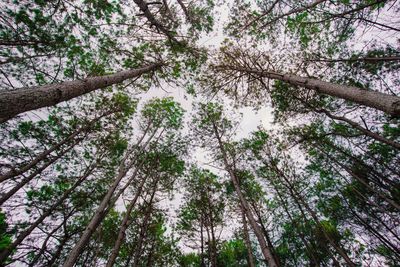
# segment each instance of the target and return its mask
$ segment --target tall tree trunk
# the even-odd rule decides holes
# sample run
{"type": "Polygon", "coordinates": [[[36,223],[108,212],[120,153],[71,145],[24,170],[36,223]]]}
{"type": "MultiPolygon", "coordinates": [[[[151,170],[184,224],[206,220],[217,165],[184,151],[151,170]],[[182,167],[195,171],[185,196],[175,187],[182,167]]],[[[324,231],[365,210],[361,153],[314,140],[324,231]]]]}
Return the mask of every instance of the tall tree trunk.
{"type": "MultiPolygon", "coordinates": [[[[114,180],[108,191],[101,202],[92,218],[78,242],[74,246],[67,258],[63,266],[64,267],[72,267],[75,263],[78,258],[84,247],[88,242],[93,233],[116,201],[118,197],[122,194],[129,184],[135,177],[139,170],[143,161],[139,162],[139,163],[131,177],[127,183],[117,194],[113,199],[113,195],[117,188],[123,178],[134,164],[137,160],[136,153],[129,163],[127,162],[129,157],[134,151],[135,147],[133,147],[124,153],[125,155],[120,164],[118,169],[118,174],[114,180]]],[[[137,146],[142,143],[150,127],[151,123],[150,121],[142,136],[138,141],[136,145],[137,146]]],[[[143,147],[146,147],[154,136],[156,132],[156,130],[146,142],[143,147]]],[[[164,132],[162,131],[160,135],[164,132]]]]}
{"type": "Polygon", "coordinates": [[[70,194],[72,192],[92,173],[95,168],[96,164],[93,164],[86,170],[83,176],[79,178],[79,179],[71,188],[64,192],[61,198],[48,209],[32,224],[25,230],[19,234],[12,244],[11,244],[0,253],[0,262],[4,262],[11,254],[17,246],[21,244],[24,239],[39,225],[58,207],[59,207],[70,194]]]}
{"type": "Polygon", "coordinates": [[[200,230],[200,239],[201,244],[200,251],[200,261],[201,267],[205,267],[204,252],[204,240],[203,229],[204,225],[203,221],[204,221],[203,215],[201,215],[200,230]]]}
{"type": "Polygon", "coordinates": [[[246,217],[243,211],[241,211],[242,216],[243,228],[244,238],[247,250],[248,257],[247,258],[248,266],[251,267],[255,267],[255,263],[253,253],[250,239],[249,234],[248,228],[247,226],[246,217]]]}
{"type": "MultiPolygon", "coordinates": [[[[300,239],[305,247],[307,253],[306,253],[310,259],[310,266],[320,266],[320,260],[317,258],[318,256],[314,254],[313,250],[316,250],[316,248],[311,246],[313,245],[306,240],[306,238],[304,234],[301,229],[300,231],[296,231],[297,234],[300,239]]],[[[298,228],[298,222],[292,217],[281,193],[275,183],[275,182],[271,181],[271,183],[280,201],[281,201],[281,205],[283,208],[291,223],[297,228],[298,228]]],[[[305,221],[308,219],[304,217],[305,221]]]]}
{"type": "Polygon", "coordinates": [[[241,207],[246,215],[255,234],[259,243],[262,252],[264,257],[267,262],[269,267],[277,267],[278,263],[275,260],[272,252],[270,248],[268,247],[263,235],[262,231],[260,227],[257,223],[253,215],[249,205],[247,201],[243,195],[240,188],[239,182],[234,172],[230,167],[226,153],[216,125],[213,122],[213,127],[215,135],[217,139],[219,148],[222,154],[225,167],[230,176],[236,192],[240,201],[241,207]]]}
{"type": "Polygon", "coordinates": [[[140,184],[134,197],[127,208],[125,215],[122,222],[121,223],[120,229],[116,240],[110,257],[107,262],[106,267],[112,267],[114,264],[117,257],[119,253],[120,248],[124,240],[125,236],[126,229],[128,228],[130,215],[142,191],[142,189],[146,180],[146,177],[142,177],[142,180],[140,184]]]}
{"type": "Polygon", "coordinates": [[[6,173],[0,176],[0,183],[6,180],[11,178],[22,174],[34,167],[40,162],[46,159],[50,154],[69,142],[79,135],[80,133],[88,131],[92,126],[102,118],[112,114],[117,111],[108,111],[102,115],[92,120],[85,125],[76,130],[64,139],[54,145],[48,149],[42,152],[31,161],[23,166],[16,169],[14,168],[6,173]]]}
{"type": "Polygon", "coordinates": [[[110,75],[91,77],[81,80],[65,82],[34,87],[26,87],[14,90],[0,92],[0,123],[4,122],[23,112],[45,107],[52,106],[98,89],[104,88],[114,84],[120,83],[127,79],[137,77],[145,73],[148,73],[158,69],[164,64],[162,63],[156,63],[136,69],[122,71],[110,75]]]}
{"type": "MultiPolygon", "coordinates": [[[[108,208],[112,206],[112,199],[113,195],[119,184],[129,169],[121,165],[119,173],[110,187],[108,191],[98,207],[94,215],[89,223],[86,228],[84,232],[69,254],[63,266],[66,267],[73,267],[80,254],[89,241],[92,235],[98,226],[107,214],[108,208]]],[[[133,177],[137,174],[138,170],[137,168],[131,177],[133,177]]]]}
{"type": "Polygon", "coordinates": [[[301,12],[306,11],[313,8],[322,3],[328,1],[326,0],[316,0],[308,5],[288,11],[289,12],[280,15],[265,23],[261,26],[261,30],[269,25],[270,25],[279,20],[282,18],[284,18],[293,14],[301,12]]]}
{"type": "Polygon", "coordinates": [[[157,191],[158,178],[153,187],[152,194],[150,198],[148,206],[146,210],[146,214],[143,222],[139,236],[138,245],[137,243],[136,250],[134,256],[134,261],[132,265],[132,267],[137,267],[139,263],[140,254],[142,250],[144,238],[146,237],[148,226],[149,228],[149,221],[151,217],[153,208],[153,202],[155,194],[157,191]]]}
{"type": "Polygon", "coordinates": [[[48,167],[67,153],[75,147],[75,145],[79,143],[82,139],[76,139],[74,143],[64,150],[60,152],[60,154],[54,157],[36,170],[28,176],[24,177],[19,183],[6,193],[0,197],[0,205],[1,206],[11,197],[34,178],[48,167]]]}
{"type": "Polygon", "coordinates": [[[394,208],[400,211],[400,205],[395,201],[389,198],[385,193],[378,190],[374,188],[364,179],[348,167],[333,157],[328,154],[325,150],[319,146],[321,145],[316,145],[316,148],[321,152],[329,159],[343,169],[355,179],[362,184],[371,191],[377,194],[380,198],[384,200],[394,208]]]}
{"type": "Polygon", "coordinates": [[[38,265],[36,264],[41,257],[43,255],[47,248],[48,241],[55,236],[53,236],[61,227],[65,226],[69,218],[74,214],[75,210],[73,210],[67,214],[63,220],[64,221],[60,224],[49,233],[48,234],[43,243],[39,251],[32,260],[29,264],[29,267],[33,267],[38,265]]]}
{"type": "Polygon", "coordinates": [[[133,0],[135,3],[143,13],[144,15],[147,19],[150,22],[151,26],[155,26],[158,30],[167,36],[169,40],[174,42],[178,44],[180,44],[180,42],[173,36],[173,32],[168,29],[158,21],[150,11],[148,7],[148,4],[143,0],[133,0]]]}
{"type": "Polygon", "coordinates": [[[215,228],[213,212],[213,206],[211,202],[209,192],[211,192],[211,190],[209,186],[207,188],[206,194],[208,209],[208,215],[210,223],[211,239],[211,259],[210,257],[212,267],[216,267],[217,265],[217,247],[215,233],[215,228]]]}
{"type": "MultiPolygon", "coordinates": [[[[298,191],[294,187],[285,174],[278,167],[275,163],[271,162],[270,166],[272,166],[277,173],[286,182],[282,184],[289,190],[289,191],[293,199],[297,202],[299,206],[303,206],[308,212],[316,223],[326,239],[331,245],[341,256],[350,267],[356,267],[355,263],[354,263],[340,245],[341,244],[337,244],[325,230],[320,221],[317,215],[304,199],[298,191]]],[[[264,162],[267,166],[269,165],[264,162]]]]}
{"type": "Polygon", "coordinates": [[[187,8],[183,2],[182,0],[177,0],[177,1],[185,15],[186,19],[186,21],[192,24],[193,24],[193,22],[190,14],[187,8]]]}
{"type": "Polygon", "coordinates": [[[395,117],[400,117],[400,97],[386,94],[379,92],[361,89],[357,87],[342,85],[315,79],[298,76],[290,74],[286,74],[243,67],[239,66],[220,65],[215,68],[223,70],[231,70],[258,75],[258,76],[281,81],[286,82],[291,85],[304,87],[315,91],[319,93],[325,94],[343,99],[366,106],[383,111],[395,117]]]}
{"type": "Polygon", "coordinates": [[[70,237],[69,235],[65,235],[62,239],[59,245],[58,246],[56,251],[49,261],[48,261],[46,266],[52,267],[56,261],[56,260],[60,258],[61,253],[63,249],[70,237]]]}
{"type": "Polygon", "coordinates": [[[262,231],[263,232],[269,248],[270,248],[276,262],[279,264],[279,260],[275,252],[275,249],[269,236],[268,231],[264,224],[262,220],[262,217],[260,212],[254,204],[255,203],[250,202],[249,204],[252,206],[254,211],[257,218],[262,231]]]}

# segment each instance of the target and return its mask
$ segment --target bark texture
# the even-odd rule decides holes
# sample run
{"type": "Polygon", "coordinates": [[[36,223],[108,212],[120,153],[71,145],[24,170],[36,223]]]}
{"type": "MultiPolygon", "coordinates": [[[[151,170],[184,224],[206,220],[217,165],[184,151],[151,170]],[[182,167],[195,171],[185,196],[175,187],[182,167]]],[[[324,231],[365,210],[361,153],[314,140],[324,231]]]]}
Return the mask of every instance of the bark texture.
{"type": "Polygon", "coordinates": [[[369,90],[364,90],[358,87],[342,85],[310,78],[308,78],[290,74],[286,74],[242,67],[225,65],[220,65],[216,67],[223,70],[231,70],[248,73],[255,74],[261,77],[265,77],[270,79],[279,80],[295,86],[299,86],[316,91],[316,92],[347,100],[356,103],[376,109],[380,110],[395,117],[400,117],[400,97],[369,90]]]}
{"type": "Polygon", "coordinates": [[[110,75],[91,77],[81,80],[65,82],[34,87],[27,87],[14,90],[0,92],[0,124],[23,112],[45,107],[52,106],[98,89],[104,88],[114,84],[120,83],[127,79],[137,77],[145,73],[151,72],[161,67],[164,64],[159,62],[136,69],[118,72],[110,75]]]}

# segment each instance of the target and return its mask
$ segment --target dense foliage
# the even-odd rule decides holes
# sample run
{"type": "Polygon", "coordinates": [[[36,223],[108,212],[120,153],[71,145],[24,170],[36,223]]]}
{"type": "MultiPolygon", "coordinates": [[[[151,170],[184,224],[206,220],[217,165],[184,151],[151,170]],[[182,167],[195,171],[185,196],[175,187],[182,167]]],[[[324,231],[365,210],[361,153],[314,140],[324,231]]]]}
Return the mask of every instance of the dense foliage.
{"type": "Polygon", "coordinates": [[[0,24],[0,266],[184,266],[188,267],[251,266],[400,266],[400,28],[399,24],[400,2],[393,0],[286,0],[245,1],[237,0],[152,1],[140,0],[55,0],[16,1],[6,0],[1,3],[0,24]]]}

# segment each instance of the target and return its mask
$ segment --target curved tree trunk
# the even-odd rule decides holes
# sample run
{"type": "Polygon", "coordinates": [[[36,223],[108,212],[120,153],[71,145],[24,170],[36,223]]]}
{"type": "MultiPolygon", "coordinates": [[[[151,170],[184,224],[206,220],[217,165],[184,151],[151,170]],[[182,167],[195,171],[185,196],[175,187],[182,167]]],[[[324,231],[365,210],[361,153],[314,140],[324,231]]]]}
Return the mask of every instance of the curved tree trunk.
{"type": "Polygon", "coordinates": [[[148,73],[160,68],[164,64],[159,62],[146,66],[137,69],[121,71],[110,75],[91,77],[81,80],[65,82],[34,87],[27,87],[14,90],[0,92],[0,124],[23,112],[45,107],[52,106],[93,91],[99,89],[107,87],[111,85],[120,83],[127,79],[137,77],[145,73],[148,73]]]}

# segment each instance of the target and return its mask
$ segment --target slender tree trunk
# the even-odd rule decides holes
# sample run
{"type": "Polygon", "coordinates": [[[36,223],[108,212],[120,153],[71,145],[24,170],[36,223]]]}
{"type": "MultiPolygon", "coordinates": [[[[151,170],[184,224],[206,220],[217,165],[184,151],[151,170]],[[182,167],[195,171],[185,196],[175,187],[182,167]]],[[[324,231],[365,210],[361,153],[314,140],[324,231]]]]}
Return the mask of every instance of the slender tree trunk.
{"type": "Polygon", "coordinates": [[[201,267],[205,267],[206,265],[205,266],[204,255],[204,243],[203,226],[204,228],[203,220],[204,222],[203,217],[203,215],[201,215],[200,230],[201,247],[200,250],[200,257],[201,267]]]}
{"type": "MultiPolygon", "coordinates": [[[[73,267],[80,254],[89,241],[92,235],[107,213],[108,210],[107,207],[111,206],[111,200],[114,193],[119,184],[128,171],[128,169],[122,166],[121,167],[118,175],[109,189],[107,193],[98,207],[95,213],[78,242],[74,246],[67,258],[63,266],[66,267],[73,267]]],[[[136,175],[139,169],[136,169],[132,177],[136,175]]]]}
{"type": "Polygon", "coordinates": [[[120,248],[124,240],[125,236],[126,229],[128,228],[130,215],[142,191],[142,189],[146,180],[146,177],[143,177],[141,182],[134,197],[127,208],[125,215],[121,224],[119,232],[113,248],[112,253],[106,265],[106,267],[112,267],[114,264],[117,257],[119,253],[120,248]]]}
{"type": "Polygon", "coordinates": [[[260,212],[253,203],[250,202],[250,204],[253,208],[254,211],[257,218],[262,231],[263,232],[269,248],[270,248],[276,262],[279,264],[279,260],[276,255],[275,250],[275,249],[269,236],[268,231],[264,224],[262,220],[262,217],[260,212]]]}
{"type": "Polygon", "coordinates": [[[345,117],[337,116],[332,114],[328,111],[324,109],[316,109],[316,112],[323,113],[327,115],[330,118],[334,120],[338,120],[343,121],[350,125],[361,132],[365,135],[373,139],[386,144],[395,148],[399,150],[400,150],[400,143],[396,142],[397,141],[390,140],[384,137],[365,128],[361,126],[357,123],[345,117]]]}
{"type": "MultiPolygon", "coordinates": [[[[134,147],[126,151],[125,155],[120,164],[118,174],[113,183],[110,187],[108,191],[101,202],[92,218],[78,242],[75,245],[67,257],[63,267],[73,267],[80,254],[89,240],[93,233],[104,218],[108,212],[119,196],[126,189],[129,184],[134,178],[139,170],[140,167],[143,162],[140,162],[126,185],[118,192],[117,196],[113,198],[113,195],[119,184],[123,178],[136,161],[136,157],[132,158],[127,164],[128,158],[134,151],[134,147]]],[[[147,127],[142,136],[139,140],[136,145],[138,146],[144,139],[149,129],[151,122],[150,122],[147,127]]],[[[146,142],[144,146],[145,148],[155,134],[155,131],[146,142]]]]}
{"type": "Polygon", "coordinates": [[[224,163],[226,169],[229,174],[241,204],[241,207],[246,215],[255,234],[259,243],[262,252],[264,257],[267,262],[269,267],[277,267],[278,265],[274,258],[273,254],[271,250],[267,245],[262,232],[253,215],[249,205],[247,201],[243,195],[240,188],[239,182],[234,172],[230,167],[226,153],[216,125],[213,123],[214,132],[218,142],[219,148],[222,154],[224,163]]]}
{"type": "Polygon", "coordinates": [[[400,61],[400,56],[386,56],[382,57],[365,57],[357,58],[337,59],[311,59],[306,61],[315,62],[326,62],[330,63],[343,62],[352,62],[363,61],[369,63],[387,62],[394,61],[400,61]]]}
{"type": "Polygon", "coordinates": [[[60,224],[49,233],[48,234],[41,247],[39,251],[35,256],[31,262],[29,263],[29,267],[34,267],[42,255],[43,255],[47,248],[47,244],[48,242],[58,230],[66,224],[68,219],[73,215],[74,211],[73,209],[69,214],[67,214],[63,220],[64,221],[60,224]]]}
{"type": "Polygon", "coordinates": [[[315,79],[288,74],[279,73],[248,68],[238,66],[220,65],[216,69],[227,70],[232,70],[240,72],[249,73],[275,80],[279,80],[295,86],[299,86],[316,91],[316,92],[347,100],[356,103],[376,109],[380,110],[395,117],[400,117],[400,97],[386,94],[379,92],[361,89],[357,87],[342,85],[315,79]]]}
{"type": "Polygon", "coordinates": [[[62,251],[63,249],[70,237],[69,235],[65,235],[61,241],[57,248],[57,250],[50,260],[48,261],[46,266],[50,266],[49,267],[53,266],[57,259],[59,259],[62,251]]]}
{"type": "MultiPolygon", "coordinates": [[[[354,215],[353,219],[357,221],[362,225],[371,233],[376,237],[388,248],[392,251],[394,255],[396,255],[400,260],[400,249],[396,247],[396,245],[391,243],[391,242],[372,226],[367,222],[352,208],[350,204],[347,200],[345,196],[344,198],[343,198],[347,205],[350,212],[354,215]]],[[[395,235],[397,234],[393,233],[391,233],[395,235]]]]}
{"type": "Polygon", "coordinates": [[[0,206],[1,206],[11,197],[34,178],[44,170],[71,150],[75,147],[75,145],[79,143],[82,139],[78,139],[66,149],[63,151],[58,155],[47,162],[32,173],[24,178],[15,186],[10,190],[8,192],[1,196],[0,201],[0,206]]]}
{"type": "Polygon", "coordinates": [[[188,10],[182,0],[177,0],[177,1],[185,15],[187,22],[194,24],[193,23],[193,22],[190,14],[188,10]]]}
{"type": "MultiPolygon", "coordinates": [[[[311,248],[312,245],[306,240],[306,238],[301,230],[300,231],[296,231],[296,232],[298,236],[301,240],[307,252],[308,256],[310,259],[310,266],[320,266],[320,260],[316,257],[318,256],[314,254],[313,249],[316,250],[315,247],[311,248]]],[[[298,222],[295,221],[290,213],[288,208],[280,192],[275,183],[271,181],[271,183],[279,199],[284,210],[290,221],[294,226],[298,227],[298,222]]],[[[307,218],[303,218],[306,220],[307,222],[307,218]]]]}
{"type": "Polygon", "coordinates": [[[317,145],[318,150],[321,152],[336,164],[343,169],[354,178],[362,184],[371,191],[377,194],[380,198],[384,200],[394,208],[400,211],[400,205],[396,202],[391,199],[384,193],[377,190],[368,184],[368,182],[353,171],[348,167],[340,162],[336,159],[324,151],[321,147],[317,145]]]}
{"type": "Polygon", "coordinates": [[[294,9],[286,13],[282,14],[271,20],[261,26],[261,29],[265,28],[266,26],[270,25],[279,20],[282,18],[284,18],[293,14],[309,10],[322,3],[328,1],[326,0],[317,0],[306,6],[294,9]]]}
{"type": "MultiPolygon", "coordinates": [[[[282,184],[288,189],[291,194],[293,199],[300,205],[301,204],[308,212],[314,220],[322,232],[327,241],[328,241],[335,250],[339,253],[349,266],[354,267],[356,267],[355,263],[353,262],[347,254],[331,237],[324,229],[317,215],[306,202],[293,186],[292,184],[286,176],[276,165],[272,163],[271,165],[280,176],[286,182],[282,184]]],[[[265,161],[264,164],[266,164],[265,161]]]]}
{"type": "Polygon", "coordinates": [[[149,224],[149,220],[150,220],[153,208],[153,202],[155,194],[157,190],[157,185],[158,181],[156,181],[152,191],[152,195],[151,195],[144,220],[141,229],[139,236],[139,238],[134,257],[134,261],[132,265],[132,267],[137,267],[139,263],[140,253],[141,253],[144,239],[146,237],[147,231],[149,224]]]}
{"type": "Polygon", "coordinates": [[[95,77],[91,77],[81,80],[65,82],[34,87],[27,87],[14,90],[0,92],[0,123],[4,122],[23,112],[45,107],[52,106],[98,89],[104,88],[114,84],[120,83],[127,79],[137,77],[145,73],[148,73],[159,69],[164,63],[155,63],[141,68],[123,71],[108,75],[95,77]]]}
{"type": "Polygon", "coordinates": [[[208,209],[208,215],[210,223],[211,239],[211,265],[212,267],[216,267],[217,265],[217,246],[216,242],[214,221],[213,210],[213,206],[211,202],[209,192],[211,192],[211,190],[209,186],[207,187],[208,191],[207,190],[206,194],[208,209]]]}
{"type": "Polygon", "coordinates": [[[148,267],[152,267],[153,265],[154,257],[153,257],[155,246],[155,242],[154,237],[151,241],[151,245],[149,254],[148,254],[146,266],[148,267]]]}
{"type": "Polygon", "coordinates": [[[6,180],[11,178],[22,174],[34,167],[40,162],[46,159],[50,154],[69,142],[79,135],[79,134],[88,130],[97,122],[102,118],[116,112],[117,111],[109,111],[87,123],[87,125],[83,126],[76,130],[71,134],[67,137],[41,153],[37,156],[30,162],[17,169],[13,169],[2,175],[0,175],[0,183],[6,180]]]}
{"type": "Polygon", "coordinates": [[[247,258],[248,266],[251,267],[255,267],[255,263],[253,253],[250,239],[249,234],[248,228],[247,226],[246,217],[243,211],[241,211],[242,215],[243,229],[244,234],[244,238],[247,250],[248,257],[247,258]]]}
{"type": "Polygon", "coordinates": [[[57,208],[64,202],[64,200],[68,198],[71,192],[72,192],[92,173],[95,168],[96,164],[94,164],[88,168],[84,175],[69,189],[63,193],[62,197],[47,210],[32,224],[29,227],[29,228],[20,233],[13,243],[11,244],[0,253],[0,262],[4,262],[11,254],[17,246],[21,244],[24,239],[39,225],[57,208]]]}

